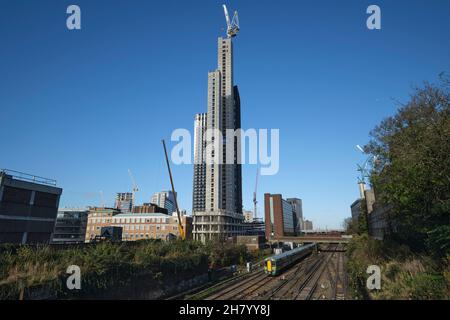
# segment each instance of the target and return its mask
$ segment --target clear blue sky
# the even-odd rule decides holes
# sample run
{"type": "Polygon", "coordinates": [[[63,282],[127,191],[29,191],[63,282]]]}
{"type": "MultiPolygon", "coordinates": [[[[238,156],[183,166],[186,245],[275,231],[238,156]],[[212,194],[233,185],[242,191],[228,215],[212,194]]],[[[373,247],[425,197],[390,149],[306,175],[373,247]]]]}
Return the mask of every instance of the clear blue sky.
{"type": "MultiPolygon", "coordinates": [[[[32,1],[0,0],[0,167],[18,170],[56,179],[63,190],[61,206],[100,205],[99,190],[103,190],[107,205],[113,205],[114,193],[132,189],[127,169],[132,169],[139,186],[138,202],[148,201],[152,193],[170,187],[160,142],[162,137],[169,141],[172,130],[179,128],[193,129],[194,113],[206,112],[207,72],[216,68],[216,40],[225,24],[220,1],[140,1],[110,0],[32,1]],[[82,9],[82,31],[66,30],[66,7],[77,3],[82,9]]],[[[391,98],[406,101],[413,85],[421,84],[424,80],[435,81],[440,72],[450,70],[450,1],[226,1],[230,10],[238,9],[242,29],[235,41],[235,81],[241,91],[243,128],[280,128],[280,170],[278,175],[261,177],[258,195],[260,214],[263,210],[263,192],[282,193],[284,197],[303,198],[305,216],[320,227],[337,228],[350,213],[349,205],[358,197],[356,163],[363,160],[354,145],[367,143],[369,131],[386,116],[394,114],[396,107],[391,98]],[[377,3],[382,9],[382,31],[369,31],[366,27],[366,7],[377,3]]],[[[192,183],[192,166],[174,166],[173,172],[181,206],[191,211],[192,183]]],[[[243,200],[246,208],[251,208],[256,166],[247,164],[243,169],[243,200]]]]}

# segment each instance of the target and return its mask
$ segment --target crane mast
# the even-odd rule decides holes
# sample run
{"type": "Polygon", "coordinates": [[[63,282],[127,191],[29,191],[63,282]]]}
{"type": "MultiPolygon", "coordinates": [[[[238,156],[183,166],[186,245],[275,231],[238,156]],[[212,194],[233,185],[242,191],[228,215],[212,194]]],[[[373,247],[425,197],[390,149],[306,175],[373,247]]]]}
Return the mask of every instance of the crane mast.
{"type": "Polygon", "coordinates": [[[172,192],[174,196],[175,203],[178,220],[178,228],[180,236],[183,241],[186,237],[184,229],[181,222],[181,217],[177,201],[177,198],[174,186],[171,170],[169,161],[166,148],[165,142],[163,139],[162,142],[164,150],[166,162],[169,174],[171,184],[172,192]]]}
{"type": "Polygon", "coordinates": [[[254,220],[258,219],[257,218],[257,190],[258,184],[259,172],[259,168],[258,166],[257,171],[256,178],[255,187],[253,195],[254,211],[254,220]]]}
{"type": "Polygon", "coordinates": [[[133,175],[130,169],[128,169],[128,173],[130,177],[132,184],[132,206],[134,206],[135,200],[135,193],[139,191],[139,190],[138,186],[137,186],[133,175]]]}

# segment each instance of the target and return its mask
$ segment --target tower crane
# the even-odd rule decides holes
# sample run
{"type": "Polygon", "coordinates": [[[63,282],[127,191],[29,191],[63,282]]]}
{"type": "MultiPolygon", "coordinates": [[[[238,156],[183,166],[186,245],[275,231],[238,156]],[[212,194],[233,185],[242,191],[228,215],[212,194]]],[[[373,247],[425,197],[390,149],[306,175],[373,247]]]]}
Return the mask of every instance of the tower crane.
{"type": "Polygon", "coordinates": [[[254,220],[258,219],[257,218],[257,192],[258,182],[260,171],[260,170],[258,166],[257,171],[255,185],[254,193],[253,194],[254,212],[254,220]]]}
{"type": "Polygon", "coordinates": [[[137,186],[133,175],[130,169],[128,169],[128,173],[130,177],[132,184],[132,206],[134,206],[135,200],[135,193],[139,191],[139,190],[138,186],[137,186]]]}
{"type": "MultiPolygon", "coordinates": [[[[370,178],[369,169],[369,165],[376,161],[378,157],[374,156],[373,157],[369,156],[362,164],[357,164],[357,171],[360,172],[360,176],[358,178],[358,183],[359,187],[360,195],[361,198],[365,198],[365,194],[364,194],[366,182],[366,178],[370,178]]],[[[360,152],[364,154],[365,152],[363,148],[359,145],[356,145],[356,147],[360,152]]]]}
{"type": "Polygon", "coordinates": [[[235,37],[238,33],[240,29],[239,26],[239,20],[237,11],[234,11],[233,17],[230,21],[230,16],[229,16],[227,8],[225,4],[223,4],[223,7],[226,21],[227,25],[227,34],[228,38],[230,38],[235,37]]]}
{"type": "Polygon", "coordinates": [[[166,162],[169,174],[171,184],[172,192],[174,196],[175,205],[178,219],[178,228],[180,236],[183,241],[186,237],[184,228],[183,227],[181,221],[181,217],[177,201],[177,195],[175,191],[170,165],[167,153],[165,142],[163,139],[162,142],[164,150],[166,162]]]}

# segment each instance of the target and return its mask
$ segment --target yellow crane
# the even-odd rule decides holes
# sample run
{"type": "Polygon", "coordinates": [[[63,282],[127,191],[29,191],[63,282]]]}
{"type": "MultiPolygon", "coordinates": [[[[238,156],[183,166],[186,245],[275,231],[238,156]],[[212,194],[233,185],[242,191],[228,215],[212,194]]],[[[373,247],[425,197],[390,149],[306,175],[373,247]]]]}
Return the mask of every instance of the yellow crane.
{"type": "Polygon", "coordinates": [[[171,170],[169,161],[166,148],[165,142],[163,139],[162,142],[164,150],[166,162],[169,174],[171,184],[172,192],[174,196],[175,205],[178,218],[178,228],[180,236],[183,241],[186,237],[184,228],[183,228],[181,220],[181,217],[177,201],[177,198],[174,186],[171,170]]]}

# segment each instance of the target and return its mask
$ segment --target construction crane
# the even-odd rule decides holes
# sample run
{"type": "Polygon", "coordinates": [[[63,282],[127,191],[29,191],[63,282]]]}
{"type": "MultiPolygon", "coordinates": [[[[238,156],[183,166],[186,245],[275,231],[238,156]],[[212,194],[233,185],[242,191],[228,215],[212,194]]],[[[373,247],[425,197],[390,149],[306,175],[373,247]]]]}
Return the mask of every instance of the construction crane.
{"type": "Polygon", "coordinates": [[[227,34],[228,38],[230,38],[235,37],[238,33],[240,29],[239,26],[239,20],[237,11],[235,11],[232,19],[230,21],[230,19],[227,8],[225,4],[223,4],[223,7],[226,21],[227,25],[227,34]]]}
{"type": "Polygon", "coordinates": [[[178,226],[179,234],[182,240],[185,240],[186,236],[185,231],[182,225],[181,221],[181,217],[177,201],[177,195],[175,191],[172,175],[170,165],[168,158],[165,142],[163,139],[162,142],[164,150],[166,162],[169,174],[171,184],[172,192],[174,196],[175,205],[178,219],[178,226]]]}
{"type": "Polygon", "coordinates": [[[255,187],[253,195],[254,211],[254,220],[258,219],[257,218],[257,192],[258,180],[260,172],[259,166],[257,169],[256,178],[255,187]]]}
{"type": "Polygon", "coordinates": [[[132,206],[134,206],[135,200],[135,195],[139,190],[138,186],[137,186],[133,175],[130,169],[128,169],[128,173],[130,177],[132,184],[132,206]]]}
{"type": "MultiPolygon", "coordinates": [[[[365,194],[364,194],[366,182],[366,178],[370,177],[369,169],[369,165],[373,164],[377,159],[377,157],[375,156],[370,156],[361,164],[357,164],[357,171],[361,174],[358,178],[358,183],[359,187],[360,195],[361,198],[365,198],[365,194]]],[[[361,153],[365,154],[364,150],[360,145],[356,145],[356,147],[361,153]]]]}

